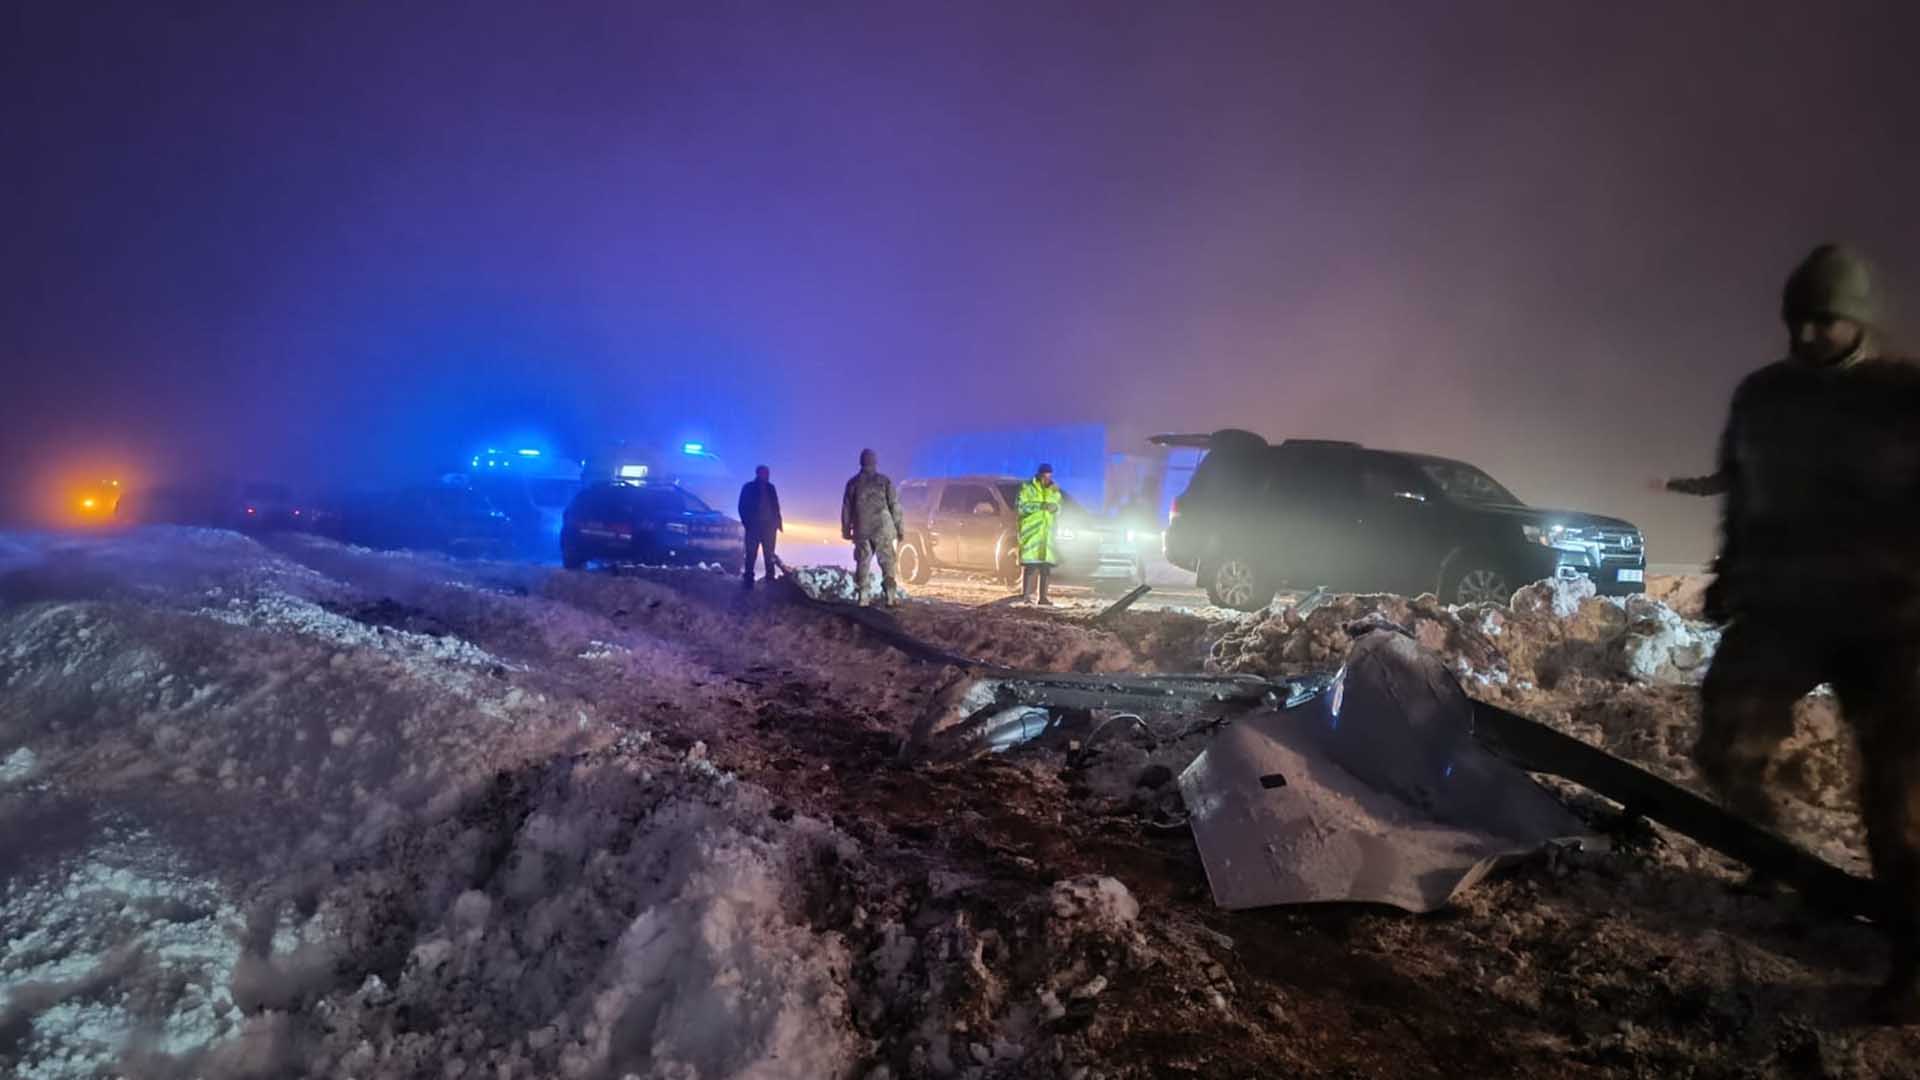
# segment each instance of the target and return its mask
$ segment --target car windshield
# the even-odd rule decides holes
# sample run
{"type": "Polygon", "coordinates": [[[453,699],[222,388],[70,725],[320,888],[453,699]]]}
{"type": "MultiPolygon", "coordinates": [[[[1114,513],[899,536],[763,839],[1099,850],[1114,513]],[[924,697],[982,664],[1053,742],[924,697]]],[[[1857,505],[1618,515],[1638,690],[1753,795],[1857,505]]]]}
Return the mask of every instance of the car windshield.
{"type": "Polygon", "coordinates": [[[1462,462],[1439,460],[1429,460],[1419,463],[1423,473],[1446,495],[1461,501],[1486,504],[1521,505],[1520,500],[1482,470],[1462,462]]]}
{"type": "Polygon", "coordinates": [[[685,512],[702,513],[711,511],[710,507],[690,491],[677,487],[642,487],[625,489],[634,506],[642,512],[651,515],[677,516],[685,512]]]}

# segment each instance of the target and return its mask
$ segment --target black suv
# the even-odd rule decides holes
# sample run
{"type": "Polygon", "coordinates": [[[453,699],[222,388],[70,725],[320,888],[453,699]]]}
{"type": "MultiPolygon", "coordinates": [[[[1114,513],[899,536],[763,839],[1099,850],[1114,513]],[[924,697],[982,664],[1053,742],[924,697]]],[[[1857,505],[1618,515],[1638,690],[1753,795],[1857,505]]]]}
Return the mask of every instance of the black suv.
{"type": "MultiPolygon", "coordinates": [[[[1018,546],[1018,492],[1024,480],[1005,476],[975,475],[935,478],[912,478],[900,485],[899,496],[906,528],[899,551],[898,573],[907,583],[922,584],[938,569],[991,574],[1010,585],[1018,585],[1021,574],[1018,546]]],[[[1057,572],[1062,579],[1132,585],[1144,580],[1144,561],[1120,528],[1097,520],[1065,492],[1056,525],[1057,572]]]]}
{"type": "Polygon", "coordinates": [[[1157,436],[1158,445],[1204,447],[1208,451],[1175,507],[1163,542],[1169,562],[1195,573],[1215,604],[1248,611],[1267,605],[1280,588],[1326,587],[1347,592],[1435,593],[1446,602],[1508,601],[1517,588],[1545,578],[1587,576],[1604,596],[1643,592],[1645,559],[1642,533],[1627,521],[1588,514],[1527,507],[1483,471],[1463,462],[1420,454],[1370,449],[1349,441],[1287,440],[1273,446],[1254,433],[1229,430],[1207,435],[1157,436]]]}
{"type": "Polygon", "coordinates": [[[655,564],[712,562],[737,570],[743,556],[744,529],[739,522],[711,508],[695,495],[673,484],[608,482],[590,485],[577,494],[564,512],[560,540],[562,565],[577,570],[591,561],[651,563],[655,564]]]}

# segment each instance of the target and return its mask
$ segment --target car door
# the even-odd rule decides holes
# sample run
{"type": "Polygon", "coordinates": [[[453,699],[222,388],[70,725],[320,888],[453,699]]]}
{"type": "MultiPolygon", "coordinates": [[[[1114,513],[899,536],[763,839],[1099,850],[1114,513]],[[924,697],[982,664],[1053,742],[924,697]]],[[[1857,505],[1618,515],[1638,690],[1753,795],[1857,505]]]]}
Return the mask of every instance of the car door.
{"type": "Polygon", "coordinates": [[[1282,583],[1299,590],[1317,587],[1345,588],[1352,578],[1352,560],[1345,546],[1354,530],[1351,462],[1343,455],[1313,448],[1275,454],[1276,465],[1264,497],[1268,516],[1266,527],[1273,539],[1274,558],[1269,567],[1282,583]]]}
{"type": "Polygon", "coordinates": [[[927,483],[928,500],[927,529],[928,555],[936,566],[957,567],[961,565],[961,553],[962,537],[970,515],[950,512],[947,503],[947,490],[950,485],[944,481],[934,480],[927,483]]]}
{"type": "Polygon", "coordinates": [[[929,481],[911,480],[899,486],[898,496],[907,535],[902,540],[922,534],[929,528],[929,511],[931,504],[929,481]]]}
{"type": "Polygon", "coordinates": [[[1366,453],[1357,462],[1355,526],[1346,546],[1353,553],[1352,588],[1415,595],[1437,588],[1440,561],[1444,553],[1437,551],[1436,516],[1440,511],[1429,484],[1410,463],[1391,454],[1366,453]]]}
{"type": "Polygon", "coordinates": [[[971,570],[991,570],[994,565],[994,546],[1002,530],[999,507],[988,485],[975,482],[955,482],[949,481],[942,493],[938,511],[945,541],[951,545],[947,564],[971,570]]]}

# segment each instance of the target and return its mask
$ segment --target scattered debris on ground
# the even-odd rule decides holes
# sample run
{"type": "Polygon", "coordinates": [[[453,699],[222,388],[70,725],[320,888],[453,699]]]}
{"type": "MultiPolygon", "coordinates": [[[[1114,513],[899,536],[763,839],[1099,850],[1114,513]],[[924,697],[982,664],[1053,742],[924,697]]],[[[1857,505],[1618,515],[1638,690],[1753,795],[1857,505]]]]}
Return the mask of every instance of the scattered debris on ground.
{"type": "MultiPolygon", "coordinates": [[[[1439,918],[1361,908],[1224,911],[1213,904],[1175,781],[1210,733],[1098,710],[1003,752],[954,762],[904,760],[900,746],[956,670],[910,659],[861,626],[724,574],[642,568],[596,573],[360,550],[297,535],[258,541],[212,530],[153,529],[82,540],[7,537],[0,565],[0,1073],[25,1077],[915,1077],[1911,1075],[1920,1035],[1853,1024],[1882,959],[1875,933],[1740,886],[1741,868],[1566,785],[1548,784],[1614,851],[1550,853],[1485,880],[1439,918]]],[[[1303,617],[1284,605],[1248,618],[1135,608],[1094,626],[1102,602],[1051,612],[916,600],[894,615],[901,629],[952,653],[1017,670],[1134,673],[1309,673],[1345,656],[1349,622],[1389,618],[1444,655],[1470,694],[1546,722],[1682,783],[1712,633],[1679,608],[1534,590],[1509,607],[1445,608],[1426,599],[1334,597],[1303,617]]],[[[1830,698],[1811,697],[1783,773],[1803,836],[1836,860],[1858,852],[1847,747],[1830,698]]]]}

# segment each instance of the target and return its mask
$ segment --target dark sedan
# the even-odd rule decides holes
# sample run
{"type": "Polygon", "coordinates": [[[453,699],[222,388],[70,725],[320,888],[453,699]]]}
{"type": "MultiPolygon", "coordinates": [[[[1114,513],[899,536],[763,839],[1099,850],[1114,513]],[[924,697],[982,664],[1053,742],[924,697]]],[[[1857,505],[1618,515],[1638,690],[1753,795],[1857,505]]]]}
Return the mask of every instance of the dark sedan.
{"type": "Polygon", "coordinates": [[[662,564],[716,563],[737,570],[742,556],[743,526],[737,521],[711,508],[696,496],[678,486],[613,482],[591,485],[578,494],[564,512],[560,541],[562,562],[567,569],[578,569],[593,561],[662,564]]]}

